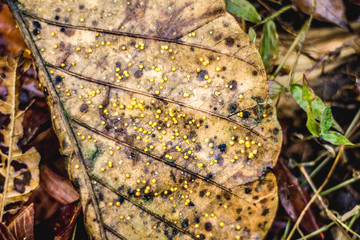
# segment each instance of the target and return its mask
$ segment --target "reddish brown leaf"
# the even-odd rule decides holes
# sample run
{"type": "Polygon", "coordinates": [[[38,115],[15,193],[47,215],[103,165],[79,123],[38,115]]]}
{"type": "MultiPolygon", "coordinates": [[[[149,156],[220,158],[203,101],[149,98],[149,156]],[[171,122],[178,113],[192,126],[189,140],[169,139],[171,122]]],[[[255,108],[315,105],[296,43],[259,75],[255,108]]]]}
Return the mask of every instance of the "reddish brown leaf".
{"type": "MultiPolygon", "coordinates": [[[[12,56],[15,56],[19,54],[21,50],[26,50],[26,46],[22,37],[19,31],[16,26],[16,24],[9,9],[5,4],[1,3],[0,4],[0,48],[2,53],[6,53],[12,56]]],[[[30,52],[31,51],[27,50],[24,55],[25,57],[30,58],[30,52]]]]}
{"type": "Polygon", "coordinates": [[[19,212],[14,220],[10,223],[9,228],[9,229],[16,239],[21,240],[23,239],[32,240],[34,239],[33,226],[34,228],[34,204],[31,204],[19,212]]]}
{"type": "Polygon", "coordinates": [[[16,240],[14,236],[12,234],[7,226],[1,222],[0,223],[0,240],[16,240]]]}
{"type": "Polygon", "coordinates": [[[45,166],[41,171],[40,175],[41,181],[41,187],[51,196],[59,202],[64,205],[72,203],[80,198],[77,192],[72,185],[69,179],[61,177],[53,171],[47,166],[45,166]]]}
{"type": "MultiPolygon", "coordinates": [[[[281,157],[278,163],[274,169],[278,179],[279,195],[280,201],[285,210],[291,218],[295,221],[299,216],[302,211],[306,205],[308,201],[308,196],[302,188],[297,180],[298,179],[294,176],[292,174],[283,163],[281,157]]],[[[309,209],[300,225],[307,231],[310,232],[317,230],[318,228],[317,222],[311,209],[309,209]]]]}
{"type": "MultiPolygon", "coordinates": [[[[72,232],[76,222],[77,218],[79,215],[81,211],[81,207],[78,202],[77,205],[73,204],[70,204],[70,206],[76,206],[76,208],[72,211],[73,214],[70,220],[70,221],[63,230],[63,231],[54,238],[54,240],[65,240],[69,239],[70,236],[72,232]]],[[[65,207],[67,207],[66,205],[65,207]]]]}
{"type": "MultiPolygon", "coordinates": [[[[345,15],[345,7],[342,1],[343,0],[317,0],[316,10],[314,16],[314,18],[318,20],[323,21],[331,22],[341,27],[347,28],[347,21],[345,15]]],[[[312,9],[312,1],[310,0],[292,0],[293,3],[303,12],[307,14],[310,14],[312,9]]]]}

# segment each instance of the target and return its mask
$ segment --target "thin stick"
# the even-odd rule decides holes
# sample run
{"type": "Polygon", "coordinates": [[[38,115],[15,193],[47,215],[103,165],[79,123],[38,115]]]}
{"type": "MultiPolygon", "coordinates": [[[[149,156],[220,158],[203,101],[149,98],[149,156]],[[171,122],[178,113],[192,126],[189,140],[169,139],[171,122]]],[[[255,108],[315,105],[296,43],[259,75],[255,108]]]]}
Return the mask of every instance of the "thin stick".
{"type": "Polygon", "coordinates": [[[311,199],[302,211],[296,222],[289,235],[287,239],[288,240],[290,240],[292,237],[296,229],[299,225],[306,213],[312,204],[316,199],[320,192],[321,192],[328,182],[336,167],[336,166],[340,159],[341,154],[344,148],[344,146],[342,145],[339,150],[339,151],[331,168],[327,176],[322,184],[311,199]]]}

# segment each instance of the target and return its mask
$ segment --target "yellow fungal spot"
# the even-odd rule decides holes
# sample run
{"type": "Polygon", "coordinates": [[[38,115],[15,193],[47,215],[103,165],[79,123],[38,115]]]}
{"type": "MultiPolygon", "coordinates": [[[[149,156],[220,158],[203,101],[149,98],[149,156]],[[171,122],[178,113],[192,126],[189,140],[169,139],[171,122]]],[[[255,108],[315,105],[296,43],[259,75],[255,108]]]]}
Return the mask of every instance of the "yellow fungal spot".
{"type": "Polygon", "coordinates": [[[224,222],[220,222],[219,226],[220,224],[220,227],[224,227],[225,225],[225,223],[224,222]]]}
{"type": "Polygon", "coordinates": [[[84,22],[86,20],[84,18],[80,18],[80,22],[84,22]]]}
{"type": "Polygon", "coordinates": [[[41,48],[41,51],[44,52],[46,50],[43,48],[41,48]]]}
{"type": "Polygon", "coordinates": [[[242,228],[240,227],[242,226],[238,225],[234,228],[238,231],[242,228]]]}

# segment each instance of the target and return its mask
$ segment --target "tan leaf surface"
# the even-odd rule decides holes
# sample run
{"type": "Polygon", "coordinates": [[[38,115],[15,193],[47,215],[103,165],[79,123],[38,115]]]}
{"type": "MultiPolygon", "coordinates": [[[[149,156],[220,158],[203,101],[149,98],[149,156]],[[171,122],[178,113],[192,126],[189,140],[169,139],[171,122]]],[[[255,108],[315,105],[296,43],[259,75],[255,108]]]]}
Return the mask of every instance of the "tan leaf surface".
{"type": "Polygon", "coordinates": [[[273,174],[265,170],[275,165],[280,148],[282,135],[272,103],[269,98],[265,72],[259,55],[249,37],[241,31],[236,22],[224,9],[224,2],[219,0],[205,1],[81,1],[37,1],[8,2],[38,65],[40,80],[53,112],[54,126],[62,144],[63,153],[69,156],[68,167],[70,175],[80,191],[88,232],[97,239],[262,239],[271,225],[276,212],[278,202],[276,180],[273,174]]]}
{"type": "Polygon", "coordinates": [[[40,160],[40,155],[34,147],[24,152],[19,148],[18,143],[23,134],[23,130],[22,123],[25,110],[19,110],[20,99],[19,86],[18,87],[20,77],[19,68],[28,69],[29,62],[18,58],[2,57],[0,60],[0,69],[2,69],[1,78],[1,85],[7,90],[0,101],[0,112],[1,118],[7,119],[3,123],[0,132],[3,138],[0,150],[1,163],[0,168],[1,190],[0,198],[1,216],[7,211],[16,212],[23,202],[27,201],[32,191],[39,185],[39,173],[38,164],[40,160]]]}

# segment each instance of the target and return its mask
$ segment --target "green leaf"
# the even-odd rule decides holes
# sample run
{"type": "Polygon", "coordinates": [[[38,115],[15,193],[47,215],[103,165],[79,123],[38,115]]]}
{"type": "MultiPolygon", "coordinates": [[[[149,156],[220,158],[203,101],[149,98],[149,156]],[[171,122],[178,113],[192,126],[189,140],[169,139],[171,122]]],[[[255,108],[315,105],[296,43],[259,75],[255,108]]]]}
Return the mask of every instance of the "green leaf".
{"type": "MultiPolygon", "coordinates": [[[[305,111],[307,111],[308,103],[307,101],[304,101],[302,95],[303,89],[302,85],[294,84],[293,83],[290,87],[290,91],[295,100],[300,107],[305,111]]],[[[320,98],[316,96],[314,100],[313,99],[312,104],[311,104],[315,119],[316,119],[320,121],[321,119],[322,114],[326,106],[320,98]]],[[[342,131],[341,127],[340,127],[336,121],[332,117],[332,127],[339,131],[342,131]]]]}
{"type": "Polygon", "coordinates": [[[260,53],[266,70],[268,73],[271,69],[271,62],[272,60],[277,58],[278,54],[278,45],[279,45],[276,27],[275,23],[271,20],[270,20],[266,22],[264,26],[263,33],[260,46],[260,53]]]}
{"type": "Polygon", "coordinates": [[[302,92],[302,97],[303,101],[310,102],[312,102],[314,99],[313,94],[309,85],[308,85],[306,81],[305,80],[303,85],[302,92]]]}
{"type": "Polygon", "coordinates": [[[250,28],[248,32],[248,33],[250,37],[253,42],[254,44],[256,40],[256,33],[254,29],[252,28],[250,28]]]}
{"type": "Polygon", "coordinates": [[[321,133],[323,134],[329,130],[332,124],[332,116],[331,109],[329,105],[326,105],[326,106],[322,114],[321,119],[320,125],[321,127],[321,133]]]}
{"type": "Polygon", "coordinates": [[[322,134],[323,139],[335,145],[355,145],[349,141],[346,137],[339,133],[334,131],[329,131],[322,134]]]}
{"type": "Polygon", "coordinates": [[[307,108],[307,121],[306,125],[311,134],[317,137],[321,136],[320,135],[320,127],[318,123],[316,121],[314,117],[314,114],[312,109],[309,104],[307,108]]]}
{"type": "Polygon", "coordinates": [[[245,0],[226,0],[226,10],[234,15],[242,18],[247,21],[254,22],[252,23],[257,23],[261,21],[261,18],[254,6],[252,4],[245,0]]]}

